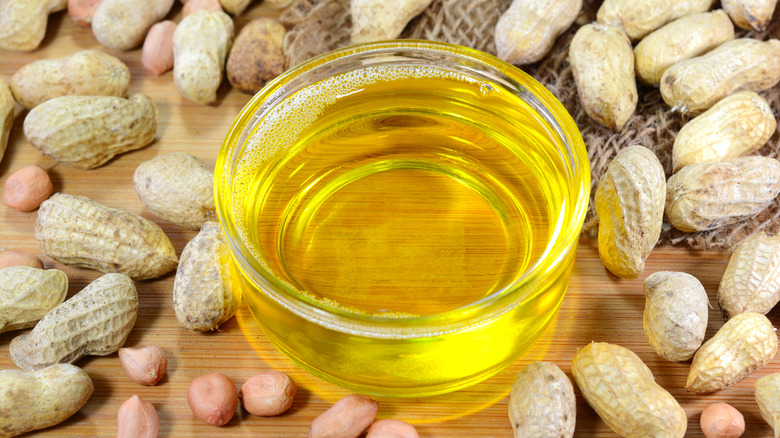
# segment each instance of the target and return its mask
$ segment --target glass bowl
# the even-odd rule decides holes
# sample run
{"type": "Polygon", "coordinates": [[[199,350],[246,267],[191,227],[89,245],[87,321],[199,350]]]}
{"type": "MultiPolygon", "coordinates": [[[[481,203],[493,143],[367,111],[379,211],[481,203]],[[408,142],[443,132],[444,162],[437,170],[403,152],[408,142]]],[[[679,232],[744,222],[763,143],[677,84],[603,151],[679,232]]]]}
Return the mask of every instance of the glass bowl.
{"type": "Polygon", "coordinates": [[[414,397],[440,394],[475,384],[513,362],[537,340],[556,313],[565,294],[589,198],[590,166],[580,133],[568,113],[549,91],[521,70],[483,52],[444,43],[403,40],[359,45],[331,52],[294,67],[259,91],[239,114],[222,145],[215,170],[215,197],[219,219],[229,241],[237,274],[235,280],[260,326],[275,346],[296,363],[321,378],[356,391],[379,396],[414,397]]]}

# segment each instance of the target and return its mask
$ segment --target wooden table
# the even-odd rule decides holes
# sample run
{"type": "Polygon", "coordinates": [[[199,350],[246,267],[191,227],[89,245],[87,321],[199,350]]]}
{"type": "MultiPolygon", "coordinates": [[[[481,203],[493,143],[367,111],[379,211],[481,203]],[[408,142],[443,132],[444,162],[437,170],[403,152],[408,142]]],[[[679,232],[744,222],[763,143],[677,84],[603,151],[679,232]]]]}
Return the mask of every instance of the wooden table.
{"type": "MultiPolygon", "coordinates": [[[[138,321],[125,346],[156,344],[168,351],[169,365],[167,376],[155,387],[143,387],[130,382],[121,370],[116,354],[79,360],[95,383],[95,392],[82,410],[60,425],[40,432],[40,436],[111,436],[116,434],[116,413],[120,404],[135,393],[154,404],[161,418],[160,437],[306,436],[311,420],[349,392],[311,376],[276,351],[257,326],[245,305],[218,332],[203,334],[188,332],[177,324],[170,306],[174,273],[159,279],[137,283],[140,305],[138,321]],[[299,388],[293,408],[279,417],[259,418],[240,411],[227,426],[219,428],[203,424],[192,415],[186,401],[187,384],[198,375],[215,371],[228,375],[239,386],[253,374],[266,369],[282,370],[292,376],[299,388]]],[[[727,390],[709,395],[688,394],[683,388],[690,363],[669,363],[652,352],[642,329],[643,300],[642,283],[648,274],[663,270],[680,270],[697,276],[707,290],[711,304],[708,338],[723,324],[715,296],[728,254],[690,251],[682,247],[662,246],[653,251],[642,277],[628,282],[609,275],[599,260],[595,238],[582,237],[571,283],[556,321],[526,356],[487,381],[455,393],[428,398],[396,400],[380,399],[378,418],[398,418],[414,423],[422,437],[512,437],[512,430],[507,416],[508,392],[517,373],[524,365],[537,360],[554,361],[570,376],[572,358],[577,349],[592,341],[613,342],[635,351],[655,373],[657,381],[671,392],[687,411],[690,437],[702,436],[698,423],[701,410],[714,401],[729,402],[744,414],[747,425],[746,437],[770,437],[771,429],[761,418],[752,393],[756,378],[780,371],[780,357],[727,390]]],[[[121,53],[100,47],[89,29],[77,27],[63,12],[50,17],[47,37],[39,49],[30,53],[0,52],[0,77],[7,82],[18,68],[37,59],[62,57],[81,49],[100,49],[118,57],[129,66],[132,77],[129,94],[143,92],[152,97],[159,109],[159,125],[156,142],[141,150],[121,155],[98,169],[87,171],[60,166],[34,149],[23,136],[22,123],[26,113],[19,106],[7,153],[0,166],[0,185],[16,170],[32,163],[49,169],[56,192],[83,195],[109,206],[123,208],[159,223],[179,253],[195,233],[181,230],[147,212],[133,190],[132,175],[137,165],[160,154],[186,150],[212,166],[225,133],[250,96],[232,90],[225,80],[216,105],[204,106],[186,100],[178,94],[170,72],[158,78],[142,68],[139,49],[121,53]]],[[[41,255],[34,237],[35,212],[21,213],[0,205],[0,250],[17,249],[41,255]]],[[[616,437],[577,393],[577,437],[616,437]]],[[[65,267],[43,256],[47,268],[64,269],[70,280],[69,297],[102,274],[95,271],[65,267]]],[[[0,334],[0,368],[14,368],[7,349],[16,332],[0,334]]],[[[259,4],[252,7],[236,20],[237,30],[254,17],[277,14],[259,4]]],[[[775,327],[780,325],[780,309],[768,314],[775,327]]],[[[172,12],[173,20],[180,20],[180,5],[172,12]]]]}

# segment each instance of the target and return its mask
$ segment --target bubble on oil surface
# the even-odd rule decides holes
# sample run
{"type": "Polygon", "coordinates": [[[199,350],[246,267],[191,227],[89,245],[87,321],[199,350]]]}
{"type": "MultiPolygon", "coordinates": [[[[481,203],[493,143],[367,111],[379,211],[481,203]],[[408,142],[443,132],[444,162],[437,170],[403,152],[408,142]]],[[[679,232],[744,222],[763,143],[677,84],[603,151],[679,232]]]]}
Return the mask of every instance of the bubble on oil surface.
{"type": "MultiPolygon", "coordinates": [[[[258,116],[259,120],[254,131],[248,139],[235,166],[232,183],[231,207],[241,239],[245,242],[249,241],[245,201],[248,188],[263,162],[293,146],[304,131],[331,106],[344,97],[374,83],[416,78],[447,79],[475,85],[480,83],[477,79],[463,74],[427,66],[411,66],[385,65],[383,66],[371,66],[334,75],[296,91],[263,114],[258,116]]],[[[262,257],[253,245],[247,245],[251,252],[262,264],[262,257]]],[[[488,84],[482,84],[480,91],[487,85],[492,93],[493,88],[488,84]]]]}
{"type": "Polygon", "coordinates": [[[480,85],[480,91],[483,96],[489,96],[494,91],[493,86],[487,83],[484,83],[480,85]]]}

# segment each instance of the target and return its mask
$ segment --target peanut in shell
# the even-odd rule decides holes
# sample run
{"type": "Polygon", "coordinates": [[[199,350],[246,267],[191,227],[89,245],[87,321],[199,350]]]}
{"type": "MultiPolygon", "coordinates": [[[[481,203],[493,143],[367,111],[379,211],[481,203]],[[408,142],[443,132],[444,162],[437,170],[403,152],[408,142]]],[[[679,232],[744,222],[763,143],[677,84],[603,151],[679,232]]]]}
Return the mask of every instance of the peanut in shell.
{"type": "Polygon", "coordinates": [[[52,309],[62,303],[66,296],[68,288],[68,279],[66,274],[62,271],[54,269],[47,270],[24,266],[12,266],[0,270],[0,333],[32,327],[52,309]]]}
{"type": "Polygon", "coordinates": [[[47,27],[49,14],[64,10],[67,6],[67,0],[2,0],[0,4],[0,49],[27,52],[32,51],[39,47],[45,36],[47,27]]]}
{"type": "Polygon", "coordinates": [[[743,29],[763,32],[767,28],[771,21],[777,2],[777,0],[721,0],[721,4],[723,8],[733,20],[734,24],[743,29]]]}
{"type": "Polygon", "coordinates": [[[123,273],[136,281],[159,277],[174,269],[178,260],[171,241],[157,224],[130,212],[104,206],[85,197],[62,194],[55,194],[40,205],[36,225],[36,237],[44,254],[66,265],[90,268],[107,273],[114,272],[123,273]]]}
{"type": "Polygon", "coordinates": [[[605,0],[597,11],[597,23],[618,27],[623,29],[632,41],[638,41],[646,35],[673,20],[688,15],[706,11],[712,7],[714,0],[646,0],[642,1],[630,0],[605,0]]]}
{"type": "Polygon", "coordinates": [[[542,437],[571,438],[574,434],[576,418],[576,408],[575,397],[572,383],[563,371],[556,365],[550,362],[537,361],[528,365],[519,373],[514,382],[510,393],[509,410],[509,416],[513,429],[515,438],[532,437],[542,437]]]}
{"type": "Polygon", "coordinates": [[[722,277],[718,291],[718,301],[722,310],[730,317],[746,312],[752,312],[766,314],[780,301],[780,236],[771,236],[763,231],[751,235],[738,245],[730,257],[729,262],[722,277]]]}
{"type": "Polygon", "coordinates": [[[0,78],[0,161],[1,163],[7,147],[14,119],[14,99],[10,89],[6,83],[0,78]]]}
{"type": "Polygon", "coordinates": [[[772,428],[774,432],[774,438],[780,438],[780,373],[775,373],[759,378],[755,384],[755,399],[759,408],[762,417],[772,428]]]}

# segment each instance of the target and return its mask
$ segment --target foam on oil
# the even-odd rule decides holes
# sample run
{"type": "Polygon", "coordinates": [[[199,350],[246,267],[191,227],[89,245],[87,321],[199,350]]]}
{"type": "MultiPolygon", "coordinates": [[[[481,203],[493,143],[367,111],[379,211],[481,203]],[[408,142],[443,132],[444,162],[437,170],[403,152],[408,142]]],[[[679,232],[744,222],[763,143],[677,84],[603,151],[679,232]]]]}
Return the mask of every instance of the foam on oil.
{"type": "Polygon", "coordinates": [[[435,314],[460,308],[502,289],[520,277],[545,251],[566,201],[561,156],[557,156],[545,124],[523,100],[483,80],[433,67],[379,66],[337,74],[296,92],[268,112],[245,144],[234,172],[232,206],[239,233],[257,259],[281,281],[328,306],[356,313],[392,317],[435,314]]]}

